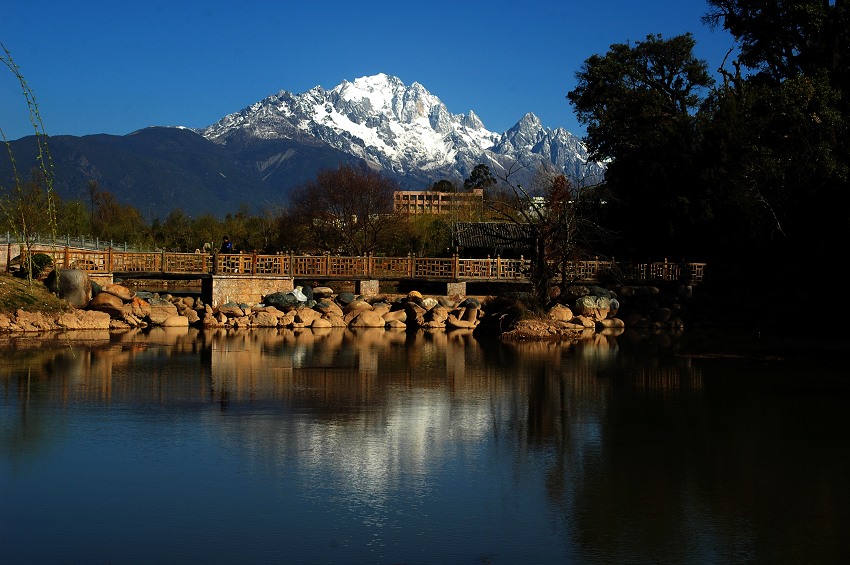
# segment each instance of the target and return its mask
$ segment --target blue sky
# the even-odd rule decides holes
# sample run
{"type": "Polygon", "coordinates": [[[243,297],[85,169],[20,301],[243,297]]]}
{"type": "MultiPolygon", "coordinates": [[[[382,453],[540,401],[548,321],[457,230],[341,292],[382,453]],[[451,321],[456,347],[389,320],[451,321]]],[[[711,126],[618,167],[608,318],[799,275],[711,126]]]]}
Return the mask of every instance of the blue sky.
{"type": "MultiPolygon", "coordinates": [[[[457,115],[473,109],[490,131],[504,132],[528,112],[536,114],[547,128],[562,127],[578,135],[584,134],[566,98],[583,61],[593,54],[604,54],[612,43],[639,42],[652,32],[668,37],[691,31],[697,39],[696,53],[714,71],[733,42],[726,32],[710,30],[699,21],[708,8],[704,0],[634,1],[511,0],[414,2],[381,0],[307,2],[244,0],[240,2],[206,1],[27,1],[13,0],[0,9],[0,38],[34,92],[47,135],[127,134],[150,125],[204,127],[282,90],[298,94],[318,85],[329,89],[344,81],[382,72],[399,77],[406,85],[418,81],[457,115]]],[[[32,134],[27,109],[14,75],[4,66],[0,68],[0,128],[9,140],[32,134]]]]}

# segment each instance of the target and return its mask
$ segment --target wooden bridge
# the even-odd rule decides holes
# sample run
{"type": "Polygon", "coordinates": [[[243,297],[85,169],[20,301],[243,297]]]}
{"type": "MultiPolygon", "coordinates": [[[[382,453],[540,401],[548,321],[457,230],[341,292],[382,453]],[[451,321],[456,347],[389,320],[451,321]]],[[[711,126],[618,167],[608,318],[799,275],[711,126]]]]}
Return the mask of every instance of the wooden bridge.
{"type": "MultiPolygon", "coordinates": [[[[55,268],[76,268],[87,272],[96,280],[111,282],[116,277],[122,279],[201,279],[203,287],[202,292],[213,305],[239,297],[243,301],[259,302],[262,295],[281,290],[292,290],[296,281],[313,284],[335,281],[357,281],[363,290],[357,290],[362,294],[377,293],[379,281],[414,281],[447,283],[447,294],[466,294],[466,283],[502,283],[529,284],[530,259],[475,258],[445,257],[447,258],[364,256],[303,255],[279,253],[273,254],[217,254],[165,252],[134,252],[111,249],[89,250],[40,246],[32,251],[51,255],[55,268]]],[[[563,266],[566,282],[591,283],[613,279],[629,283],[679,282],[696,285],[703,280],[705,263],[647,262],[643,263],[608,260],[568,261],[563,266]]]]}
{"type": "MultiPolygon", "coordinates": [[[[121,278],[202,278],[215,275],[250,276],[277,276],[306,280],[350,280],[354,279],[395,280],[420,280],[432,282],[494,282],[527,283],[532,261],[525,259],[480,258],[472,259],[455,256],[444,258],[415,257],[352,256],[276,254],[216,254],[161,252],[132,252],[109,249],[97,251],[65,248],[59,249],[42,249],[37,252],[51,255],[56,268],[76,268],[92,273],[111,273],[121,278]]],[[[701,282],[704,275],[705,263],[648,262],[644,263],[609,260],[566,261],[563,268],[569,282],[594,282],[614,278],[628,282],[678,281],[693,284],[701,282]]]]}

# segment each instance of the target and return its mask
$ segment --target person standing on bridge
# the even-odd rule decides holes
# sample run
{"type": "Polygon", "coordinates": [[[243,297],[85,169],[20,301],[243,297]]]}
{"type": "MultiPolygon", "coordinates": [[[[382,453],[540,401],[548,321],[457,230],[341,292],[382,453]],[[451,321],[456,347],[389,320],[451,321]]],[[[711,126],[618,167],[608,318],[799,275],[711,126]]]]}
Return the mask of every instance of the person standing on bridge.
{"type": "Polygon", "coordinates": [[[224,236],[222,244],[219,253],[233,253],[233,247],[232,243],[229,239],[228,236],[224,236]]]}

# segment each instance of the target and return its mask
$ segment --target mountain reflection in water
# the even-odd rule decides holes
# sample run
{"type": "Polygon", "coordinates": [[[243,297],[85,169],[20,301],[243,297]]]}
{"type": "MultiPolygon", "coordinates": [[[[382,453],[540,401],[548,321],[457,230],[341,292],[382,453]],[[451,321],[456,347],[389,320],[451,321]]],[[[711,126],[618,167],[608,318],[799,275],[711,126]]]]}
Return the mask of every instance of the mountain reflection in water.
{"type": "Polygon", "coordinates": [[[9,563],[66,561],[343,562],[709,562],[836,562],[847,554],[842,532],[849,526],[848,385],[844,364],[795,362],[780,355],[706,355],[703,342],[662,334],[593,335],[576,343],[506,343],[473,337],[471,332],[334,328],[325,330],[154,328],[146,331],[0,336],[0,548],[9,563]]]}

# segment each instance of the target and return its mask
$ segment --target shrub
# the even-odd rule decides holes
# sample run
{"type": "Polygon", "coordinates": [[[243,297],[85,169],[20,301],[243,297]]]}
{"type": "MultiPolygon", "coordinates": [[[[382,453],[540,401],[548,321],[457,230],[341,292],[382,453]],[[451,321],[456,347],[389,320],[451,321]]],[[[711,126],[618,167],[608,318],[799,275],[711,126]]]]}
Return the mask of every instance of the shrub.
{"type": "Polygon", "coordinates": [[[43,253],[36,253],[32,256],[31,261],[23,260],[20,255],[11,261],[14,262],[20,262],[21,268],[18,274],[23,277],[29,276],[33,278],[38,278],[49,267],[53,265],[53,260],[51,256],[43,253]]]}

